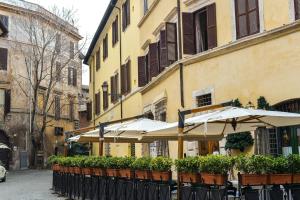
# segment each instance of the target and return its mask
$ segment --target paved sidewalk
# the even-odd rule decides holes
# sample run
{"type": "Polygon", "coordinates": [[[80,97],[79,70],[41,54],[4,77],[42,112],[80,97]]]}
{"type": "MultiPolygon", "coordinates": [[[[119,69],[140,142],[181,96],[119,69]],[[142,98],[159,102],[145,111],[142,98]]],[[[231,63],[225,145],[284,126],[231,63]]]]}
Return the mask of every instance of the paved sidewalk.
{"type": "Polygon", "coordinates": [[[66,198],[58,198],[57,195],[51,193],[54,191],[50,190],[52,186],[52,171],[46,170],[25,170],[23,171],[14,171],[8,173],[6,182],[0,182],[0,200],[62,200],[66,198]]]}

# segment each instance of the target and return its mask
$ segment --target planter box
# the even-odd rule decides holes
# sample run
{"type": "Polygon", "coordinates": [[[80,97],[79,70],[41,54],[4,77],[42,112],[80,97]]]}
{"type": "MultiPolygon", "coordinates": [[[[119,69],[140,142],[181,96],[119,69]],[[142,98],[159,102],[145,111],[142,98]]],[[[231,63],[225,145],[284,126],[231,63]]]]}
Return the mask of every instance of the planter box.
{"type": "Polygon", "coordinates": [[[135,173],[135,177],[136,179],[145,180],[150,180],[151,178],[151,172],[146,170],[136,170],[135,173]]]}
{"type": "Polygon", "coordinates": [[[60,171],[60,165],[59,164],[55,164],[53,165],[52,166],[52,170],[56,172],[60,171]]]}
{"type": "Polygon", "coordinates": [[[82,174],[87,175],[92,175],[93,171],[92,173],[92,168],[82,168],[82,174]]]}
{"type": "Polygon", "coordinates": [[[119,177],[129,179],[133,179],[134,177],[134,171],[133,171],[130,169],[120,169],[119,172],[119,177]]]}
{"type": "Polygon", "coordinates": [[[63,173],[64,173],[64,166],[60,166],[60,172],[63,173]]]}
{"type": "Polygon", "coordinates": [[[75,170],[75,168],[73,167],[69,167],[69,173],[74,174],[75,170]]]}
{"type": "Polygon", "coordinates": [[[241,185],[246,186],[250,186],[263,185],[267,185],[268,183],[268,175],[264,174],[258,175],[260,174],[240,174],[239,177],[239,181],[241,185]]]}
{"type": "Polygon", "coordinates": [[[293,174],[293,183],[300,184],[300,174],[293,174]]]}
{"type": "Polygon", "coordinates": [[[81,174],[81,168],[79,167],[74,167],[74,173],[77,174],[81,174]]]}
{"type": "Polygon", "coordinates": [[[227,175],[217,174],[211,174],[205,173],[201,173],[202,182],[205,184],[210,185],[225,185],[227,180],[227,175]]]}
{"type": "Polygon", "coordinates": [[[292,183],[292,174],[270,174],[269,177],[269,184],[275,185],[279,185],[290,184],[292,183]]]}
{"type": "Polygon", "coordinates": [[[106,175],[110,177],[118,177],[119,175],[119,170],[117,169],[106,169],[106,175]]]}
{"type": "Polygon", "coordinates": [[[104,169],[97,168],[93,168],[93,174],[96,176],[105,176],[106,174],[104,169]]]}
{"type": "Polygon", "coordinates": [[[172,176],[172,172],[170,171],[163,171],[165,172],[157,171],[152,171],[152,180],[156,181],[160,181],[167,182],[171,180],[172,176]]]}
{"type": "Polygon", "coordinates": [[[199,173],[183,172],[179,172],[179,178],[180,182],[187,183],[200,183],[201,181],[201,175],[199,173]]]}
{"type": "Polygon", "coordinates": [[[63,169],[64,173],[69,173],[69,167],[65,167],[64,165],[63,169]]]}

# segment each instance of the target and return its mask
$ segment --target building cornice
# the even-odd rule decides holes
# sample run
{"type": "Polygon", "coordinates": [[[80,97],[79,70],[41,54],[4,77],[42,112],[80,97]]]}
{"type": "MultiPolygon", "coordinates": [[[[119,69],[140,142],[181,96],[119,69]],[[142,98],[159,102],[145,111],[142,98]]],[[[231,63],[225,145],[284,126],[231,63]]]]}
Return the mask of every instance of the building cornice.
{"type": "Polygon", "coordinates": [[[247,37],[238,40],[222,46],[194,55],[185,57],[185,58],[174,63],[165,69],[166,70],[156,77],[149,83],[141,89],[141,93],[144,94],[146,93],[175,72],[179,67],[180,63],[184,65],[185,67],[192,64],[206,60],[223,55],[227,54],[252,46],[266,42],[286,35],[291,34],[295,32],[300,31],[300,20],[296,21],[296,22],[286,25],[280,27],[272,30],[260,33],[247,37]]]}

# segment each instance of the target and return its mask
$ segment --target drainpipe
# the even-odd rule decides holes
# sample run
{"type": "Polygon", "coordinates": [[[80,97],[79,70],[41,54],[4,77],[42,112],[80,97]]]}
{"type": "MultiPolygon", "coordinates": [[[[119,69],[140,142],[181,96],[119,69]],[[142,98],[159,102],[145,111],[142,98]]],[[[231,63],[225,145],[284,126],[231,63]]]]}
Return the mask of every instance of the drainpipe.
{"type": "MultiPolygon", "coordinates": [[[[178,56],[180,61],[182,58],[182,30],[181,13],[181,5],[180,0],[177,0],[177,7],[178,25],[178,47],[179,51],[178,56]]],[[[184,81],[183,68],[183,64],[181,63],[179,64],[180,72],[180,95],[181,107],[183,108],[185,107],[184,96],[184,81]]]]}

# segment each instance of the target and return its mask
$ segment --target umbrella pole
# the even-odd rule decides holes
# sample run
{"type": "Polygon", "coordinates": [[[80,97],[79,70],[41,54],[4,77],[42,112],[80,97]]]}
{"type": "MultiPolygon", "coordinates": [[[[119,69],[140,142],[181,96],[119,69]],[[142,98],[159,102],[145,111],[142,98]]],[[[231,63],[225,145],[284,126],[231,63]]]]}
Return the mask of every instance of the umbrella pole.
{"type": "MultiPolygon", "coordinates": [[[[178,111],[178,159],[182,159],[183,157],[183,148],[184,142],[183,138],[184,128],[184,124],[185,114],[180,111],[178,111]]],[[[181,184],[179,175],[179,171],[177,171],[177,199],[180,200],[181,200],[181,184]]]]}
{"type": "Polygon", "coordinates": [[[102,157],[103,155],[104,138],[104,124],[99,123],[99,156],[102,157]]]}

